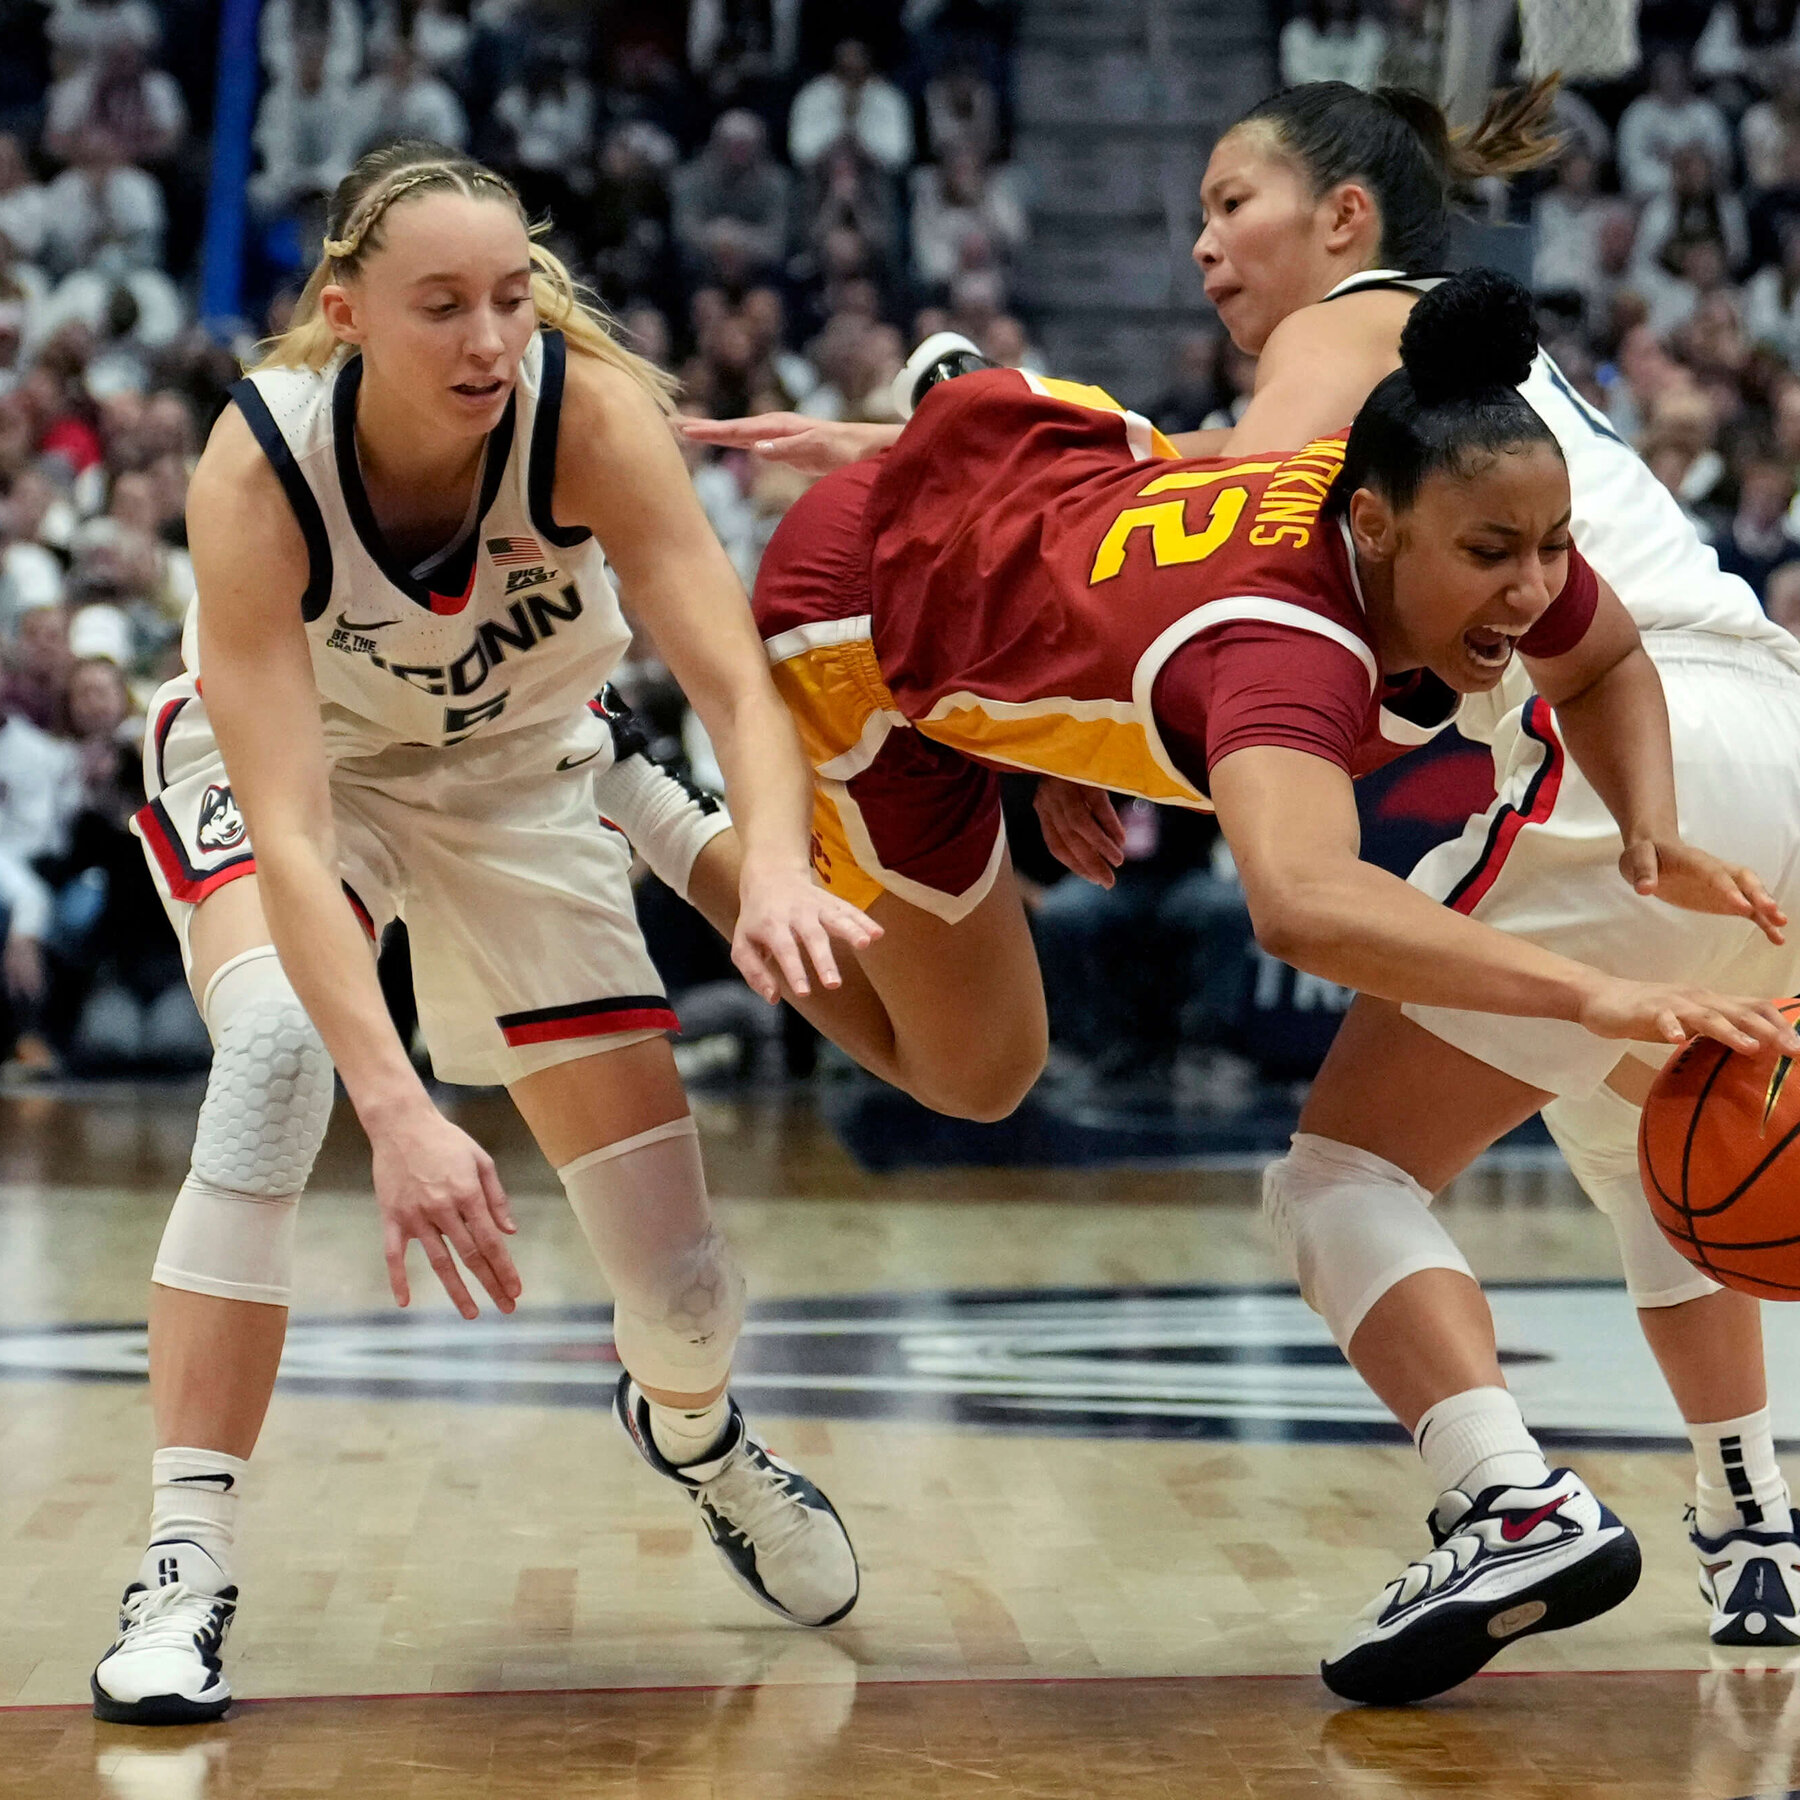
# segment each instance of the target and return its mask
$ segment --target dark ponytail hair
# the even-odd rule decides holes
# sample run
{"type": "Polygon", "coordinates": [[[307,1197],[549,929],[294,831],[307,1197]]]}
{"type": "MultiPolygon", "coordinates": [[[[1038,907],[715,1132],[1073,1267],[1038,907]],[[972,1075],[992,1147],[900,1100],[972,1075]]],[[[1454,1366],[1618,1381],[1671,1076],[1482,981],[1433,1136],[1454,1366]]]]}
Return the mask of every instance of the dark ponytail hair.
{"type": "Polygon", "coordinates": [[[1309,83],[1281,91],[1252,109],[1232,129],[1255,123],[1269,127],[1282,151],[1302,167],[1317,195],[1350,180],[1370,188],[1383,225],[1380,252],[1383,264],[1413,274],[1442,268],[1448,247],[1451,193],[1457,185],[1491,175],[1509,175],[1537,166],[1555,154],[1561,143],[1548,126],[1559,78],[1552,75],[1519,89],[1496,92],[1475,128],[1454,131],[1435,102],[1409,89],[1383,87],[1369,94],[1342,82],[1309,83]]]}
{"type": "Polygon", "coordinates": [[[1474,458],[1512,451],[1534,443],[1556,444],[1555,435],[1517,390],[1528,374],[1538,348],[1533,303],[1528,290],[1509,276],[1479,268],[1452,277],[1425,295],[1411,312],[1401,336],[1402,367],[1378,384],[1360,410],[1350,432],[1344,463],[1324,507],[1328,516],[1346,516],[1352,495],[1361,487],[1380,493],[1398,512],[1410,508],[1425,480],[1440,468],[1466,474],[1474,458]]]}

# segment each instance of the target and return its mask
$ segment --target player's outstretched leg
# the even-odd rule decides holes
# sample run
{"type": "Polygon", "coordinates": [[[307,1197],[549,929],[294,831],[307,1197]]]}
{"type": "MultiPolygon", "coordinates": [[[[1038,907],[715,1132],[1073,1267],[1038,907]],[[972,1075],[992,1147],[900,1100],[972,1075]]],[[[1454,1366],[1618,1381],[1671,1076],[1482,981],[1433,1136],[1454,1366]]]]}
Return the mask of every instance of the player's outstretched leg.
{"type": "Polygon", "coordinates": [[[743,1279],[712,1219],[694,1120],[685,1115],[567,1161],[558,1170],[572,1207],[614,1294],[614,1340],[626,1372],[614,1403],[617,1418],[649,1465],[682,1488],[698,1508],[730,1576],[760,1601],[800,1624],[825,1625],[844,1617],[860,1591],[858,1565],[848,1534],[832,1505],[812,1482],[770,1454],[748,1428],[726,1385],[744,1310],[743,1279]]]}
{"type": "Polygon", "coordinates": [[[1303,1295],[1371,1386],[1409,1428],[1442,1493],[1429,1521],[1433,1547],[1381,1590],[1320,1667],[1325,1684],[1346,1700],[1389,1704],[1424,1699],[1463,1682],[1519,1637],[1579,1624],[1620,1603],[1637,1584],[1641,1559],[1633,1536],[1569,1470],[1548,1468],[1500,1374],[1490,1314],[1465,1260],[1429,1210],[1430,1194],[1400,1168],[1369,1151],[1303,1132],[1264,1176],[1265,1209],[1298,1277],[1303,1295]]]}
{"type": "Polygon", "coordinates": [[[1581,1100],[1556,1100],[1542,1115],[1578,1182],[1615,1228],[1627,1289],[1683,1418],[1698,1461],[1690,1530],[1712,1642],[1723,1647],[1800,1645],[1800,1538],[1788,1488],[1777,1462],[1770,1418],[1759,1301],[1720,1287],[1679,1255],[1654,1221],[1643,1193],[1637,1158],[1638,1107],[1608,1086],[1581,1100]]]}
{"type": "Polygon", "coordinates": [[[231,1556],[242,1485],[278,1365],[292,1280],[292,1244],[297,1203],[324,1135],[332,1101],[333,1073],[326,1051],[268,945],[227,960],[206,986],[202,1008],[214,1041],[214,1057],[196,1130],[192,1166],[171,1214],[155,1263],[151,1335],[151,1386],[161,1447],[154,1453],[151,1539],[121,1605],[117,1638],[92,1672],[94,1714],[110,1722],[148,1725],[200,1723],[221,1717],[232,1700],[220,1659],[239,1599],[231,1556]]]}

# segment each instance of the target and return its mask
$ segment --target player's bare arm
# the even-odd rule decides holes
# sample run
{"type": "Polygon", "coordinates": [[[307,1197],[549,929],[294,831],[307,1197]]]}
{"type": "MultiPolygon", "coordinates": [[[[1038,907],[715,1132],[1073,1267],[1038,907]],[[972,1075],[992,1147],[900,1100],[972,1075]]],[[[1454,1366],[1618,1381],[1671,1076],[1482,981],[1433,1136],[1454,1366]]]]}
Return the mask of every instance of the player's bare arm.
{"type": "Polygon", "coordinates": [[[1661,680],[1631,617],[1609,585],[1602,581],[1594,620],[1580,643],[1564,657],[1526,660],[1536,689],[1553,707],[1570,752],[1618,824],[1625,847],[1620,860],[1621,874],[1641,893],[1690,910],[1750,918],[1773,943],[1782,943],[1786,918],[1754,871],[1728,864],[1683,840],[1679,827],[1667,708],[1661,680]]]}
{"type": "Polygon", "coordinates": [[[406,1241],[416,1236],[460,1311],[470,1318],[478,1311],[445,1247],[452,1247],[501,1309],[510,1312],[521,1285],[501,1234],[514,1228],[491,1158],[435,1110],[392,1026],[366,940],[341,891],[318,698],[299,608],[309,569],[304,541],[277,478],[235,408],[225,414],[193,478],[188,526],[198,588],[205,703],[255,847],[261,901],[282,966],[321,1034],[370,1139],[392,1287],[400,1305],[409,1299],[404,1263],[406,1241]]]}
{"type": "Polygon", "coordinates": [[[727,420],[679,420],[678,430],[690,440],[722,447],[748,450],[770,461],[786,464],[804,474],[819,475],[879,453],[897,440],[902,425],[822,420],[791,412],[777,412],[727,420]]]}
{"type": "Polygon", "coordinates": [[[1322,757],[1287,748],[1259,745],[1227,754],[1211,770],[1211,795],[1239,872],[1257,940],[1270,953],[1309,973],[1397,1002],[1576,1020],[1602,1035],[1663,1043],[1705,1034],[1744,1050],[1769,1042],[1800,1052],[1800,1041],[1771,1004],[1617,979],[1467,918],[1360,857],[1360,833],[1351,778],[1322,757]]]}
{"type": "Polygon", "coordinates": [[[840,985],[830,938],[861,948],[880,933],[862,912],[813,885],[808,854],[812,788],[791,717],[777,696],[743,589],[699,506],[677,449],[648,396],[629,379],[589,358],[570,367],[557,475],[556,514],[592,528],[713,741],[743,846],[740,908],[733,945],[733,960],[755,989],[770,1001],[778,998],[782,979],[799,996],[810,992],[809,964],[824,987],[840,985]]]}

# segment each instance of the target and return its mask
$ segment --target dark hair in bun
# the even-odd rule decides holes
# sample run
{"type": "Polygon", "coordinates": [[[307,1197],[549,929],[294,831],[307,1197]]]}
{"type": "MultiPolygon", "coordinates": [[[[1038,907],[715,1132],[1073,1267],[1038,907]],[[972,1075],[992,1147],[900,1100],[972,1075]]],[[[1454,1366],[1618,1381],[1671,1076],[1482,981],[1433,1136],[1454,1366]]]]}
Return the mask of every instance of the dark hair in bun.
{"type": "Polygon", "coordinates": [[[1342,515],[1357,488],[1373,488],[1400,511],[1410,506],[1427,477],[1441,468],[1463,474],[1476,458],[1555,440],[1554,434],[1518,391],[1538,351],[1531,295],[1511,277],[1479,268],[1449,278],[1427,293],[1414,308],[1400,337],[1401,368],[1378,384],[1360,410],[1351,430],[1344,463],[1326,506],[1329,514],[1342,515]]]}

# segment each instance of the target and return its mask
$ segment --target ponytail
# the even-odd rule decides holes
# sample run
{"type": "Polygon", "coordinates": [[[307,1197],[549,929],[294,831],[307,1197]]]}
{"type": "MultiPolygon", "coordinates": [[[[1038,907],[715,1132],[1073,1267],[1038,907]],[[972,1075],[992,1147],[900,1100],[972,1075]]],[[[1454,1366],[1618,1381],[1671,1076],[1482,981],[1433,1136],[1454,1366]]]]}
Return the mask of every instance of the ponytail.
{"type": "Polygon", "coordinates": [[[324,368],[341,347],[321,309],[320,297],[327,284],[355,276],[383,243],[381,224],[390,208],[410,195],[457,191],[471,198],[491,198],[512,208],[530,235],[531,297],[539,325],[561,330],[572,351],[600,360],[635,380],[666,414],[674,411],[675,378],[619,343],[594,298],[576,284],[563,262],[538,239],[549,225],[529,223],[513,185],[480,163],[436,143],[406,139],[365,154],[335,189],[322,254],[296,304],[288,329],[260,345],[253,371],[275,368],[324,368]]]}
{"type": "Polygon", "coordinates": [[[1281,152],[1300,165],[1317,195],[1347,181],[1361,182],[1371,190],[1381,220],[1381,262],[1411,274],[1441,269],[1448,250],[1451,193],[1459,184],[1493,175],[1510,175],[1538,165],[1556,153],[1561,141],[1548,129],[1559,78],[1552,74],[1520,89],[1497,92],[1473,129],[1452,131],[1440,107],[1421,93],[1388,87],[1369,94],[1342,82],[1308,83],[1275,94],[1243,117],[1233,129],[1259,123],[1271,132],[1281,152]]]}

